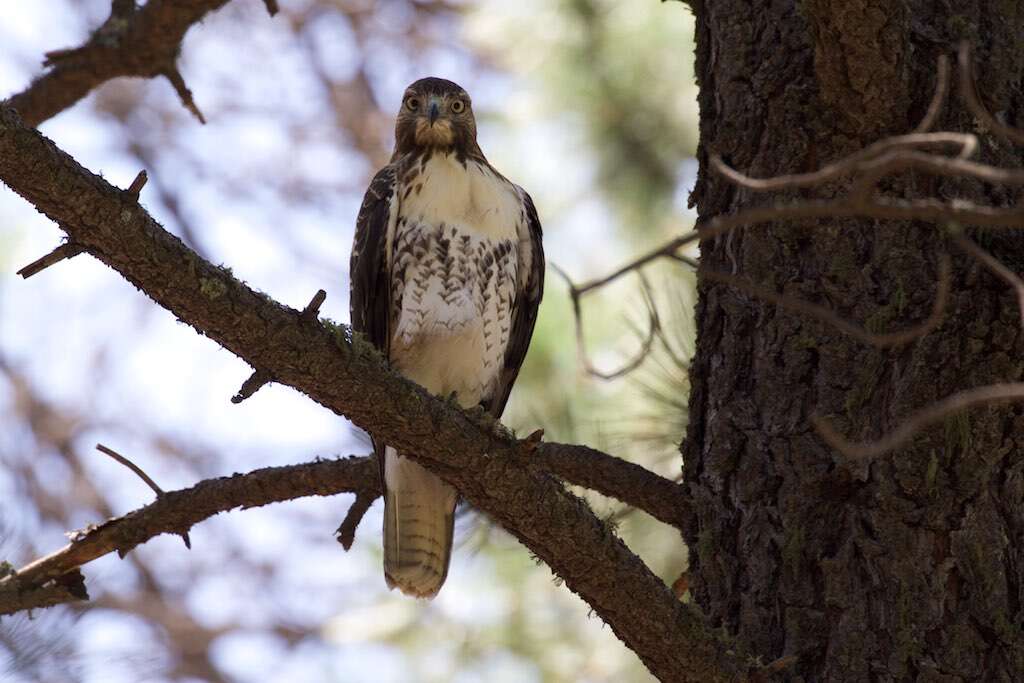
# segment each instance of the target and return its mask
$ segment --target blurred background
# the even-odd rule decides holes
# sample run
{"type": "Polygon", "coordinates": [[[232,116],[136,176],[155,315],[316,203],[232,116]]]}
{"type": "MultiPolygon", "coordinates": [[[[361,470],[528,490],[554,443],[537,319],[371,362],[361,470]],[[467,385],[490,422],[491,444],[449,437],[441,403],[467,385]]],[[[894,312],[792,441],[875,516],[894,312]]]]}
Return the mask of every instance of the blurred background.
{"type": "MultiPolygon", "coordinates": [[[[390,155],[393,119],[406,84],[428,74],[454,79],[472,94],[483,148],[493,165],[532,193],[544,224],[547,257],[580,282],[607,272],[693,223],[685,198],[695,176],[696,92],[692,71],[692,18],[685,4],[602,0],[433,1],[285,0],[272,20],[259,0],[236,0],[188,32],[179,64],[208,125],[191,117],[165,80],[116,80],[40,127],[83,165],[125,188],[143,167],[150,175],[140,201],[163,225],[204,256],[282,302],[300,309],[320,287],[329,293],[321,314],[348,322],[348,258],[355,216],[368,180],[390,155]]],[[[158,537],[120,560],[113,554],[85,567],[90,603],[0,619],[0,682],[273,681],[649,681],[642,664],[584,604],[509,536],[471,509],[459,513],[453,562],[446,586],[434,602],[417,602],[386,590],[380,564],[380,500],[361,523],[353,549],[346,554],[332,535],[353,498],[338,495],[225,514],[193,528],[191,552],[175,537],[158,537]]],[[[205,477],[368,451],[366,435],[287,387],[271,385],[238,406],[228,402],[251,369],[178,321],[97,261],[83,255],[23,281],[14,271],[57,246],[63,233],[22,200],[0,186],[0,558],[16,565],[62,546],[65,532],[145,505],[153,495],[131,472],[93,449],[99,441],[132,458],[166,490],[186,487],[205,477]]],[[[674,478],[682,470],[677,448],[686,424],[686,362],[692,350],[693,277],[684,265],[659,263],[648,269],[664,331],[639,369],[610,382],[581,371],[566,284],[551,270],[536,335],[503,422],[522,433],[543,427],[549,440],[585,442],[674,478]]],[[[44,51],[80,45],[109,14],[110,0],[38,0],[6,4],[0,28],[0,97],[19,91],[39,72],[44,51]]],[[[586,333],[593,363],[605,372],[621,366],[640,348],[647,317],[638,279],[631,275],[584,298],[586,333]]],[[[591,504],[670,585],[687,567],[679,533],[619,504],[591,494],[591,504]]]]}

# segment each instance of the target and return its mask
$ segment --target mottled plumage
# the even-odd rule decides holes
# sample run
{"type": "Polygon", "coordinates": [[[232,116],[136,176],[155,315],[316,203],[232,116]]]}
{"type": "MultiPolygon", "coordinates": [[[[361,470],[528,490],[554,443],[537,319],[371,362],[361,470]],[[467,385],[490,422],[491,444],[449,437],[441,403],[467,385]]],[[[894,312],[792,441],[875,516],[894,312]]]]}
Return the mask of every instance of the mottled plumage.
{"type": "MultiPolygon", "coordinates": [[[[544,261],[539,220],[530,196],[491,167],[476,142],[476,129],[468,96],[456,83],[429,77],[408,87],[396,125],[396,144],[391,163],[374,176],[359,213],[351,263],[351,312],[353,329],[364,334],[400,373],[438,395],[454,395],[463,407],[481,405],[497,418],[501,415],[532,336],[543,287],[544,261]]],[[[450,560],[456,491],[434,474],[385,445],[375,442],[385,494],[384,548],[387,585],[420,597],[433,597],[444,582],[450,560]]]]}

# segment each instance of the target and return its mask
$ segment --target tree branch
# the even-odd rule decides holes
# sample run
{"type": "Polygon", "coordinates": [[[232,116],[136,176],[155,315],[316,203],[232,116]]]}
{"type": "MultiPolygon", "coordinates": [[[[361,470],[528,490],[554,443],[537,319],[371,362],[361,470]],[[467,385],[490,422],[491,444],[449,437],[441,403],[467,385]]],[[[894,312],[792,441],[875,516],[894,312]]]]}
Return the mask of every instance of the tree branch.
{"type": "Polygon", "coordinates": [[[224,6],[229,0],[150,0],[139,9],[134,2],[112,2],[111,15],[81,47],[48,52],[44,65],[51,69],[35,79],[25,90],[10,97],[7,103],[17,109],[26,125],[36,126],[79,101],[93,89],[108,80],[124,76],[144,77],[167,76],[186,105],[197,117],[201,117],[175,65],[185,33],[207,14],[224,6]]]}
{"type": "MultiPolygon", "coordinates": [[[[182,320],[249,363],[270,373],[279,382],[292,386],[400,450],[417,454],[416,458],[461,491],[465,498],[513,534],[581,596],[655,675],[664,680],[703,681],[738,680],[747,667],[743,656],[706,629],[701,619],[675,598],[666,585],[603,524],[578,497],[569,494],[557,480],[523,464],[524,447],[484,416],[473,416],[433,396],[389,369],[375,349],[344,326],[304,325],[299,311],[281,305],[232,277],[228,270],[211,266],[162,228],[132,198],[85,169],[38,132],[24,126],[10,107],[0,105],[0,179],[58,224],[70,237],[182,320]]],[[[131,548],[143,538],[120,538],[112,548],[131,548]]]]}
{"type": "Polygon", "coordinates": [[[250,508],[312,495],[327,496],[350,492],[360,495],[380,495],[376,463],[371,457],[350,457],[337,460],[323,460],[297,465],[264,468],[247,473],[203,481],[187,489],[162,493],[155,502],[124,515],[70,534],[71,542],[63,548],[30,563],[12,575],[0,580],[0,614],[18,611],[16,595],[31,593],[46,588],[49,582],[76,571],[78,567],[114,551],[122,557],[138,545],[160,534],[186,535],[193,525],[217,514],[237,508],[250,508]]]}
{"type": "MultiPolygon", "coordinates": [[[[238,508],[246,509],[313,495],[326,496],[353,492],[357,497],[339,532],[339,540],[349,549],[359,520],[380,495],[379,472],[373,456],[353,457],[280,467],[270,467],[228,477],[202,481],[187,489],[167,493],[127,459],[102,446],[96,446],[143,478],[158,494],[157,502],[128,514],[68,535],[73,539],[68,546],[32,562],[4,581],[0,572],[0,615],[43,605],[37,602],[46,599],[51,604],[86,598],[66,592],[65,600],[57,600],[54,591],[43,592],[49,582],[115,550],[123,557],[136,546],[156,536],[167,533],[187,536],[190,527],[216,514],[238,508]],[[3,592],[15,591],[22,597],[15,599],[3,592]],[[36,602],[25,602],[30,590],[36,602]]],[[[688,508],[683,487],[646,469],[585,446],[543,443],[521,465],[546,471],[570,483],[592,489],[643,510],[662,521],[679,527],[688,508]]]]}
{"type": "Polygon", "coordinates": [[[541,443],[531,459],[536,465],[569,483],[587,488],[613,498],[645,512],[665,523],[681,529],[691,512],[690,502],[684,486],[656,474],[637,464],[625,461],[584,445],[541,443]]]}

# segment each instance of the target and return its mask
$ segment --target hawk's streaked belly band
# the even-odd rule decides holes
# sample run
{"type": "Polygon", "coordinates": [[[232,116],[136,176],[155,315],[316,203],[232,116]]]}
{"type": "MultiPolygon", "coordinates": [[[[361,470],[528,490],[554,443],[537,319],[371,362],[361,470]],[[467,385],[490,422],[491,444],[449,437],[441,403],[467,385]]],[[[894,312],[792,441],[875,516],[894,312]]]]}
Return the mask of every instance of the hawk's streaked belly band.
{"type": "Polygon", "coordinates": [[[400,372],[436,394],[458,393],[459,403],[469,406],[490,395],[501,370],[509,338],[509,324],[516,288],[517,258],[514,241],[475,234],[461,226],[447,224],[431,225],[400,218],[395,233],[392,273],[396,325],[392,332],[391,353],[392,361],[400,372]]]}

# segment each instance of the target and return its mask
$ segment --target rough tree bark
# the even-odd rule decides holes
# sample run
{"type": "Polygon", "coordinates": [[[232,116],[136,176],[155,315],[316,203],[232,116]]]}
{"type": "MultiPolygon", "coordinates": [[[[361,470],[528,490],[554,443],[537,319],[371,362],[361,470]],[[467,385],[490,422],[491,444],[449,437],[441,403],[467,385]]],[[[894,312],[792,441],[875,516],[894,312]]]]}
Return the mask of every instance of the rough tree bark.
{"type": "MultiPolygon", "coordinates": [[[[878,437],[911,412],[957,390],[1022,377],[1024,344],[1014,294],[981,267],[954,252],[954,289],[945,323],[920,341],[900,348],[880,351],[724,285],[704,281],[700,288],[698,349],[692,368],[691,422],[682,454],[695,512],[684,535],[693,550],[690,582],[696,601],[715,623],[723,625],[765,659],[796,654],[792,681],[1012,681],[1024,677],[1021,599],[1024,582],[1024,462],[1017,455],[1024,442],[1024,406],[974,409],[916,437],[910,446],[867,463],[851,465],[824,444],[808,423],[812,413],[829,417],[853,439],[878,437]]],[[[767,201],[709,173],[708,156],[717,153],[737,169],[759,176],[812,170],[886,135],[908,131],[921,119],[933,91],[936,58],[964,39],[974,43],[980,92],[990,109],[1015,126],[1023,125],[1024,13],[1015,2],[892,0],[780,0],[770,3],[719,0],[696,3],[702,173],[693,196],[703,220],[767,201]]],[[[937,255],[948,250],[940,227],[905,222],[837,219],[761,226],[703,243],[701,267],[736,272],[777,290],[825,304],[876,331],[893,329],[927,317],[935,282],[937,255]]],[[[958,196],[1004,206],[1020,201],[1019,194],[976,183],[903,177],[886,183],[893,197],[958,196]]],[[[1018,273],[1024,268],[1024,244],[1015,232],[979,235],[992,252],[1018,273]]],[[[1005,166],[1022,167],[1021,150],[986,139],[980,159],[1005,166]]],[[[975,132],[976,124],[953,99],[936,127],[975,132]]],[[[844,192],[839,185],[820,191],[825,198],[844,192]]]]}

